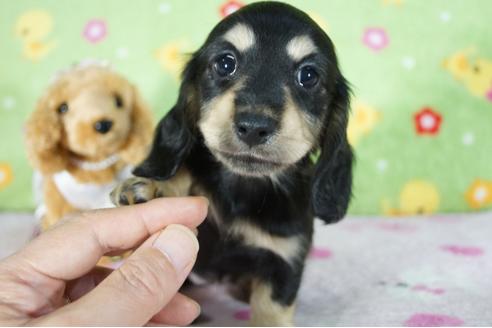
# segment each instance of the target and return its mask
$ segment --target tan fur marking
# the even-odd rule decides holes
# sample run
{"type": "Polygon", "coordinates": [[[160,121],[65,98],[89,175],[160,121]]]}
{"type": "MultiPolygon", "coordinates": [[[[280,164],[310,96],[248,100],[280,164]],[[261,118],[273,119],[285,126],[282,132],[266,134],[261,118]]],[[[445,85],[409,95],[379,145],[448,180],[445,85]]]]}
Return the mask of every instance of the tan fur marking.
{"type": "Polygon", "coordinates": [[[234,110],[234,103],[235,91],[233,87],[222,95],[215,98],[206,104],[204,106],[204,113],[198,123],[199,128],[204,136],[205,142],[207,146],[213,149],[216,149],[220,147],[221,141],[224,137],[226,133],[232,134],[232,129],[231,124],[233,120],[234,110]]]}
{"type": "Polygon", "coordinates": [[[277,137],[278,141],[278,150],[282,155],[284,161],[288,163],[293,163],[297,161],[307,154],[312,149],[316,142],[313,132],[317,128],[311,124],[307,115],[303,114],[295,104],[288,90],[286,88],[286,103],[285,112],[283,115],[281,123],[281,128],[277,137]]]}
{"type": "Polygon", "coordinates": [[[192,182],[191,176],[188,170],[184,168],[180,168],[174,177],[168,180],[164,181],[153,181],[158,186],[158,190],[162,192],[166,197],[181,197],[188,196],[192,182]]]}
{"type": "Polygon", "coordinates": [[[229,42],[236,47],[239,51],[243,52],[247,50],[254,45],[255,41],[255,35],[251,28],[241,22],[233,27],[224,35],[224,39],[229,42]]]}
{"type": "Polygon", "coordinates": [[[312,54],[318,50],[313,42],[310,37],[305,35],[303,36],[297,36],[290,40],[286,47],[287,53],[291,58],[291,59],[295,61],[299,61],[308,55],[312,54]]]}
{"type": "Polygon", "coordinates": [[[291,264],[296,258],[300,251],[301,241],[298,237],[283,237],[273,236],[270,234],[265,232],[258,227],[243,220],[237,220],[237,222],[232,224],[229,231],[232,235],[234,235],[242,237],[244,244],[249,246],[266,249],[278,255],[291,264]]]}
{"type": "Polygon", "coordinates": [[[271,286],[262,282],[255,280],[252,284],[252,291],[250,299],[251,311],[251,315],[250,326],[294,326],[294,322],[293,320],[295,309],[295,304],[288,306],[283,306],[272,300],[272,290],[271,286]]]}

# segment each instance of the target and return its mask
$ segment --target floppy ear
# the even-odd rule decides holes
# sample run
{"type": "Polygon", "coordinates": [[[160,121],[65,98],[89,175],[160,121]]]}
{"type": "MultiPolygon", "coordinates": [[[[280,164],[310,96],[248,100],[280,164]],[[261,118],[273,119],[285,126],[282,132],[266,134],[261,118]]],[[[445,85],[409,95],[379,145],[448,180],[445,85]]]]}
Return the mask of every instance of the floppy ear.
{"type": "Polygon", "coordinates": [[[196,56],[187,65],[183,74],[183,81],[181,85],[178,100],[176,104],[159,123],[155,132],[153,144],[147,157],[139,166],[134,169],[133,174],[137,176],[150,178],[157,180],[166,180],[175,175],[177,171],[189,154],[195,142],[195,132],[197,110],[194,97],[196,93],[193,83],[196,76],[196,56]]]}
{"type": "Polygon", "coordinates": [[[351,196],[352,180],[352,168],[353,156],[351,148],[348,142],[346,133],[350,98],[349,91],[346,80],[340,75],[335,90],[335,94],[331,101],[329,108],[330,111],[325,120],[324,129],[321,134],[320,143],[321,149],[321,153],[315,168],[315,174],[312,182],[311,197],[311,203],[315,215],[327,223],[334,223],[340,220],[345,216],[351,196]]]}
{"type": "Polygon", "coordinates": [[[50,106],[51,93],[45,95],[39,100],[35,109],[27,121],[25,127],[25,138],[28,158],[35,169],[39,170],[42,174],[47,175],[55,173],[66,169],[68,162],[68,151],[61,145],[62,132],[62,124],[59,115],[56,110],[50,106]]]}
{"type": "Polygon", "coordinates": [[[133,104],[131,116],[132,127],[127,141],[121,150],[120,153],[121,158],[127,162],[133,164],[138,164],[145,158],[152,139],[153,121],[152,114],[141,97],[136,87],[132,86],[133,100],[133,104]]]}

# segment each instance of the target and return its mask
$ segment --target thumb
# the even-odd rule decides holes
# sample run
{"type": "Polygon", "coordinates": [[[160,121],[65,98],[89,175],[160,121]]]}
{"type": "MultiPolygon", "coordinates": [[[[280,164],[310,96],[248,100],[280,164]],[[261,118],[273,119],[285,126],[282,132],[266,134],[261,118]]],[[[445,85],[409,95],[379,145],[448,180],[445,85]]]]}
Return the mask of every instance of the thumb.
{"type": "Polygon", "coordinates": [[[196,237],[190,229],[184,226],[174,224],[169,226],[161,232],[151,237],[130,256],[121,267],[108,276],[99,286],[77,301],[53,313],[53,322],[47,322],[51,325],[96,325],[103,326],[114,325],[125,326],[144,325],[157,313],[165,307],[176,294],[186,278],[195,262],[199,246],[196,237]]]}

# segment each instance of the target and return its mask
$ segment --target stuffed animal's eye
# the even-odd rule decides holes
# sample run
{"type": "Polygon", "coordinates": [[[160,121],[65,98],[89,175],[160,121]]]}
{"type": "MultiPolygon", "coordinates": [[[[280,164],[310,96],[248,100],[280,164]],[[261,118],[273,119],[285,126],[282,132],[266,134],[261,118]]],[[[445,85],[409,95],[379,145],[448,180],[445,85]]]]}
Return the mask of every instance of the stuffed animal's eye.
{"type": "Polygon", "coordinates": [[[303,66],[298,72],[297,77],[297,81],[299,85],[305,88],[309,88],[313,87],[317,84],[319,80],[319,76],[315,69],[311,66],[303,66]]]}
{"type": "Polygon", "coordinates": [[[67,112],[69,109],[68,105],[66,103],[62,103],[57,109],[57,111],[59,114],[63,114],[67,112]]]}
{"type": "Polygon", "coordinates": [[[219,76],[224,77],[232,75],[236,70],[236,61],[235,57],[231,54],[224,54],[226,55],[222,55],[217,58],[214,64],[214,68],[216,72],[219,76]]]}
{"type": "Polygon", "coordinates": [[[119,108],[123,108],[124,104],[122,97],[118,94],[116,94],[114,95],[115,103],[116,107],[119,108]]]}

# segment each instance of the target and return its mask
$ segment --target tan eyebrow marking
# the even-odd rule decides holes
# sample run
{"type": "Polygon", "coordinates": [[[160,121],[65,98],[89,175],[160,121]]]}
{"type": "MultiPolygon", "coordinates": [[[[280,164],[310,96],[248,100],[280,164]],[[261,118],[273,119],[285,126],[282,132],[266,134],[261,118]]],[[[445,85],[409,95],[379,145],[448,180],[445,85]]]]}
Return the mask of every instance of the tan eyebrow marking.
{"type": "Polygon", "coordinates": [[[246,25],[246,24],[242,23],[237,24],[224,34],[224,39],[229,42],[236,47],[239,51],[243,52],[252,47],[255,43],[255,35],[251,28],[246,25]]]}
{"type": "Polygon", "coordinates": [[[311,38],[305,35],[295,37],[288,42],[286,49],[288,54],[294,61],[298,61],[307,56],[317,51],[319,49],[315,45],[311,38]]]}

